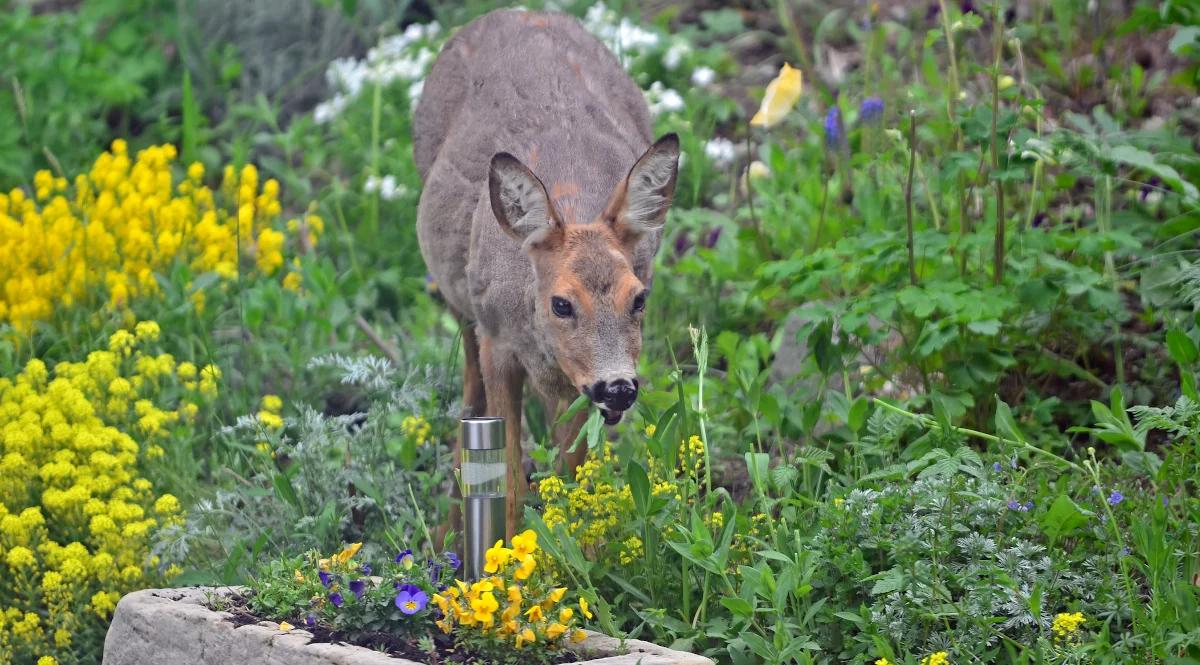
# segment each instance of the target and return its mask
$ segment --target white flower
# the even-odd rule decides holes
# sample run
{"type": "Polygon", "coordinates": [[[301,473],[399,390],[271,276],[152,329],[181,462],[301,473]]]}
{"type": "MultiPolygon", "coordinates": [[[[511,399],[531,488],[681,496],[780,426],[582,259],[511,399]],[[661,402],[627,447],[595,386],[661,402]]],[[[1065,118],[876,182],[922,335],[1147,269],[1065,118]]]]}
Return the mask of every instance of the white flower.
{"type": "Polygon", "coordinates": [[[374,175],[369,175],[366,179],[363,188],[365,194],[377,193],[381,199],[389,201],[406,196],[409,193],[407,187],[401,184],[398,185],[394,175],[386,175],[381,178],[374,175]]]}
{"type": "Polygon", "coordinates": [[[684,106],[684,101],[681,95],[673,89],[667,88],[659,81],[655,81],[645,93],[646,98],[652,115],[656,116],[681,110],[684,106]]]}
{"type": "Polygon", "coordinates": [[[674,41],[663,56],[663,63],[666,68],[670,70],[675,70],[681,63],[684,56],[691,52],[691,48],[686,42],[680,41],[674,41]]]}
{"type": "Polygon", "coordinates": [[[364,59],[343,58],[332,61],[325,71],[326,80],[333,93],[333,97],[314,108],[314,119],[319,123],[326,123],[344,112],[351,102],[369,86],[387,86],[397,81],[409,83],[408,93],[410,100],[415,103],[421,91],[421,84],[435,56],[435,50],[424,45],[440,33],[440,24],[434,22],[427,24],[409,24],[402,33],[383,38],[375,47],[370,49],[364,59]]]}
{"type": "Polygon", "coordinates": [[[721,166],[730,163],[735,158],[735,148],[734,143],[730,140],[719,136],[708,141],[705,146],[705,155],[714,165],[721,166]]]}
{"type": "Polygon", "coordinates": [[[632,59],[644,51],[657,45],[661,39],[659,34],[639,27],[625,18],[618,19],[616,13],[608,9],[603,2],[597,2],[588,9],[583,20],[584,27],[599,39],[617,55],[626,69],[630,66],[632,59]]]}
{"type": "Polygon", "coordinates": [[[714,82],[716,75],[715,70],[706,66],[701,66],[694,70],[691,77],[691,82],[697,86],[707,86],[714,82]]]}

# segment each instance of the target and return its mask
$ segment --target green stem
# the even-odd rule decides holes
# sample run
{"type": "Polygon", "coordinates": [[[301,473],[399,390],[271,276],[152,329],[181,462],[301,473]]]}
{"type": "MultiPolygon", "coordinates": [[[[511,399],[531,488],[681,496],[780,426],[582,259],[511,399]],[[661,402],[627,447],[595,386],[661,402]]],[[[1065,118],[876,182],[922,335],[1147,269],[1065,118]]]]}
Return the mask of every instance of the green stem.
{"type": "MultiPolygon", "coordinates": [[[[1027,442],[1008,439],[976,430],[954,426],[949,426],[949,430],[955,432],[997,443],[1007,444],[1054,460],[1066,465],[1076,471],[1084,471],[1083,467],[1056,454],[1037,447],[1027,442]]],[[[878,398],[872,398],[875,404],[892,412],[911,418],[926,427],[941,430],[942,426],[934,419],[926,415],[911,412],[878,398]]]]}
{"type": "MultiPolygon", "coordinates": [[[[1003,27],[999,1],[995,1],[993,5],[994,35],[994,59],[992,73],[992,105],[991,138],[992,174],[994,178],[998,175],[1000,168],[998,132],[997,127],[999,108],[999,74],[1002,51],[1003,27]]],[[[1005,258],[1005,214],[1004,185],[1003,180],[996,178],[995,182],[996,192],[996,226],[994,248],[993,283],[998,285],[1003,282],[1005,258]]]]}

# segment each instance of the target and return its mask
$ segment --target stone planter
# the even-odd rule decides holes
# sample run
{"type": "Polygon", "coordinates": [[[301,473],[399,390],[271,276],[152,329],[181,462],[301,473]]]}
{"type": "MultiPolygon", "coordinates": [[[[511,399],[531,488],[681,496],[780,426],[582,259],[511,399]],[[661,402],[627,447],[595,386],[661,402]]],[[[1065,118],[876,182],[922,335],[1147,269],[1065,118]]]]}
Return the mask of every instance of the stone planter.
{"type": "MultiPolygon", "coordinates": [[[[257,665],[420,665],[411,661],[386,655],[370,649],[344,644],[310,643],[311,634],[298,628],[285,633],[278,630],[278,624],[266,621],[238,627],[229,621],[230,613],[212,610],[205,606],[215,598],[227,597],[242,590],[235,588],[199,588],[145,590],[128,594],[120,600],[105,640],[103,665],[236,665],[253,663],[257,665]]],[[[712,661],[702,656],[672,650],[642,641],[628,640],[623,645],[615,638],[588,631],[588,638],[572,649],[589,658],[576,664],[633,665],[712,665],[712,661]]]]}

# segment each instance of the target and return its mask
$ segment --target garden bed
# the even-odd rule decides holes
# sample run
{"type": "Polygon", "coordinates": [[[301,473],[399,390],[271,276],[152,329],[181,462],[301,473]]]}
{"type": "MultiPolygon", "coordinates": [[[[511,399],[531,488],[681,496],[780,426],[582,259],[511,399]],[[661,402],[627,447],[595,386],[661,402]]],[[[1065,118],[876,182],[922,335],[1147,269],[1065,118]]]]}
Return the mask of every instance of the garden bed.
{"type": "MultiPolygon", "coordinates": [[[[306,665],[378,665],[423,662],[462,662],[451,654],[440,654],[437,660],[421,659],[420,649],[401,640],[388,640],[381,634],[363,646],[337,642],[337,635],[325,629],[280,631],[278,622],[261,621],[237,605],[244,589],[236,587],[198,587],[192,588],[143,590],[127,595],[119,603],[105,641],[103,665],[146,665],[169,662],[203,665],[228,665],[235,663],[306,665]],[[212,606],[227,607],[219,611],[212,606]]],[[[565,658],[561,663],[603,663],[607,665],[711,665],[712,661],[704,657],[636,640],[623,641],[590,630],[585,640],[571,648],[576,658],[565,658]]]]}

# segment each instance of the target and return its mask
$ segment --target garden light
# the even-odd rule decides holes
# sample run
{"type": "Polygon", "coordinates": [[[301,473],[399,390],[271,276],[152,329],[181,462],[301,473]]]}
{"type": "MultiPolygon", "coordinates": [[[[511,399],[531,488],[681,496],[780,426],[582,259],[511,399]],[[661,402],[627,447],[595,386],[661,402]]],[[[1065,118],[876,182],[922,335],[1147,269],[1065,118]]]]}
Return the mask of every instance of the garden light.
{"type": "Polygon", "coordinates": [[[461,422],[462,458],[461,463],[461,485],[465,504],[464,571],[467,581],[482,578],[486,550],[505,536],[505,520],[507,497],[506,477],[507,469],[504,419],[496,417],[465,418],[461,422]]]}

